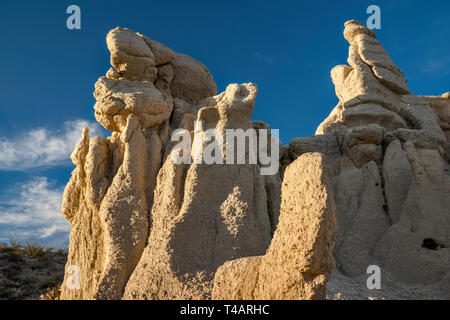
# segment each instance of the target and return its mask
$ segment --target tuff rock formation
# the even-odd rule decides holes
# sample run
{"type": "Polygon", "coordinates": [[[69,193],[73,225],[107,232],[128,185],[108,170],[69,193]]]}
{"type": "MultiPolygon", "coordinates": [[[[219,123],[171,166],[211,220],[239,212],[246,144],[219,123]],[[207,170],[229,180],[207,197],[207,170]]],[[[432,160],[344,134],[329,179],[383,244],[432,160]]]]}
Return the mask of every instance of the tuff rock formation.
{"type": "MultiPolygon", "coordinates": [[[[331,158],[338,220],[338,227],[334,252],[336,263],[336,278],[347,277],[349,282],[356,281],[363,289],[366,281],[364,276],[369,265],[380,265],[384,279],[389,279],[390,285],[384,287],[385,296],[393,298],[404,297],[414,298],[431,297],[414,293],[414,285],[434,286],[434,297],[444,297],[450,294],[449,270],[450,254],[450,188],[448,123],[450,108],[450,101],[448,93],[438,97],[420,97],[410,93],[402,72],[397,68],[372,31],[353,19],[345,24],[344,36],[350,44],[348,62],[350,66],[342,65],[333,68],[331,74],[339,102],[329,116],[317,129],[316,136],[307,138],[296,138],[290,142],[289,149],[293,158],[307,152],[319,152],[331,158]],[[395,291],[394,296],[388,291],[395,291]]],[[[333,293],[346,292],[335,286],[342,286],[342,281],[336,285],[332,280],[333,293]]],[[[349,293],[348,297],[361,298],[358,294],[349,293]]]]}
{"type": "Polygon", "coordinates": [[[281,211],[277,228],[267,252],[263,255],[248,257],[226,262],[217,270],[214,280],[213,299],[325,299],[326,295],[325,286],[334,267],[334,260],[332,254],[337,224],[333,188],[329,181],[330,176],[327,170],[326,157],[318,153],[305,153],[293,162],[286,170],[282,188],[282,198],[281,211]]]}
{"type": "MultiPolygon", "coordinates": [[[[260,175],[260,164],[223,165],[219,164],[174,164],[171,156],[176,144],[170,140],[172,132],[179,128],[203,132],[210,128],[216,128],[226,136],[226,129],[269,129],[265,123],[250,121],[258,89],[254,84],[229,85],[225,92],[217,95],[216,84],[206,67],[189,56],[178,54],[161,44],[129,29],[116,28],[108,33],[107,42],[113,68],[96,82],[94,95],[97,101],[94,107],[97,121],[113,133],[105,140],[100,137],[90,138],[86,128],[71,157],[76,167],[64,192],[63,213],[72,225],[67,271],[62,291],[62,299],[202,299],[211,297],[215,272],[224,262],[243,257],[263,255],[269,245],[279,217],[281,197],[281,178],[279,174],[268,176],[260,175]],[[80,289],[73,288],[73,266],[80,269],[80,289]],[[194,128],[194,120],[202,121],[202,128],[194,128]]],[[[190,154],[200,142],[194,139],[190,154]]],[[[286,147],[278,156],[283,157],[286,147]]]]}
{"type": "Polygon", "coordinates": [[[174,52],[162,44],[129,29],[115,28],[108,33],[107,41],[112,67],[95,85],[95,114],[97,121],[113,133],[106,139],[91,137],[86,128],[71,157],[76,167],[64,193],[62,212],[71,224],[70,248],[61,298],[66,299],[284,299],[364,298],[369,296],[396,298],[450,297],[450,274],[447,267],[450,260],[450,94],[420,97],[410,93],[403,74],[376,39],[375,33],[353,19],[345,24],[344,36],[350,44],[348,64],[335,67],[330,73],[340,102],[318,128],[315,136],[295,139],[279,148],[279,173],[272,175],[261,175],[262,164],[174,164],[172,154],[179,151],[170,136],[178,128],[190,130],[193,140],[190,152],[194,158],[198,148],[205,148],[195,135],[213,127],[226,136],[226,129],[271,129],[262,121],[250,121],[258,89],[254,84],[231,84],[220,95],[211,75],[204,65],[188,56],[174,52]],[[381,266],[383,286],[376,294],[366,289],[366,270],[369,265],[381,266]],[[74,266],[80,270],[80,289],[73,286],[74,266]],[[195,120],[203,122],[201,128],[194,125],[195,120]]]}

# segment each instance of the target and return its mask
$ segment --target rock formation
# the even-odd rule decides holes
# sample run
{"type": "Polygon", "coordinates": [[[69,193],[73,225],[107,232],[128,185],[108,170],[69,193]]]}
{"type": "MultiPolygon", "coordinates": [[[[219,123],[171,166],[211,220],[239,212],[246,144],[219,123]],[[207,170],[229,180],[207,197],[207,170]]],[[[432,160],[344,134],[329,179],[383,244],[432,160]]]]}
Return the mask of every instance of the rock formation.
{"type": "Polygon", "coordinates": [[[321,152],[333,160],[334,184],[338,217],[338,226],[334,254],[338,272],[355,279],[364,274],[369,265],[379,265],[384,273],[408,285],[433,285],[441,282],[440,295],[450,294],[448,264],[450,257],[450,191],[448,123],[450,108],[448,93],[438,97],[420,97],[410,93],[402,72],[397,68],[372,31],[356,21],[350,21],[345,24],[344,36],[350,44],[348,62],[350,66],[342,65],[335,67],[331,72],[339,102],[330,115],[317,129],[316,136],[307,138],[297,138],[291,141],[289,147],[293,159],[306,152],[321,152]]]}
{"type": "MultiPolygon", "coordinates": [[[[210,299],[215,272],[219,266],[232,259],[264,254],[270,242],[279,214],[281,179],[278,173],[272,176],[261,176],[259,164],[174,164],[170,154],[177,151],[170,137],[175,130],[181,128],[203,132],[214,127],[225,135],[227,129],[269,129],[264,123],[250,121],[258,89],[254,84],[230,85],[219,95],[213,79],[206,67],[189,56],[178,54],[161,44],[129,29],[115,28],[106,37],[113,67],[96,82],[94,95],[97,101],[94,107],[97,121],[113,133],[106,141],[100,137],[89,138],[87,128],[71,156],[76,168],[65,190],[62,212],[72,225],[68,265],[80,268],[80,289],[74,289],[67,285],[73,278],[71,272],[67,272],[62,291],[62,299],[210,299]],[[194,128],[194,120],[201,121],[204,128],[194,128]]],[[[192,154],[197,143],[194,138],[192,154]]]]}
{"type": "Polygon", "coordinates": [[[450,274],[447,266],[450,261],[450,93],[437,97],[410,94],[403,74],[377,40],[374,32],[353,19],[345,24],[344,36],[350,44],[348,64],[335,67],[330,73],[340,102],[318,128],[315,136],[293,139],[287,146],[279,144],[279,172],[273,175],[261,175],[262,164],[174,163],[171,155],[179,151],[170,136],[181,127],[191,132],[192,146],[184,151],[195,157],[199,148],[205,147],[197,137],[213,127],[226,137],[227,129],[271,129],[262,121],[250,121],[258,91],[255,84],[231,84],[220,95],[211,75],[204,65],[189,56],[174,52],[162,44],[129,29],[115,28],[108,33],[107,41],[112,67],[95,85],[95,114],[97,121],[113,133],[106,139],[91,137],[86,128],[71,157],[76,167],[64,192],[62,212],[71,224],[70,248],[61,298],[69,299],[325,299],[327,280],[333,294],[346,291],[345,283],[365,286],[364,276],[368,265],[377,265],[393,283],[386,288],[398,290],[384,295],[390,297],[412,297],[403,286],[428,286],[435,296],[450,296],[450,274]],[[73,280],[72,265],[80,270],[80,289],[67,284],[73,280]]]}
{"type": "MultiPolygon", "coordinates": [[[[124,299],[198,299],[209,298],[215,270],[226,261],[236,258],[263,254],[270,242],[271,230],[263,179],[258,172],[257,165],[244,164],[240,165],[200,164],[193,163],[187,168],[175,165],[168,156],[159,174],[154,205],[151,212],[151,228],[147,246],[126,287],[124,299]],[[172,177],[179,177],[175,181],[172,177]]],[[[198,111],[197,120],[202,121],[204,129],[213,127],[223,130],[233,128],[251,128],[250,116],[253,109],[257,91],[256,86],[251,84],[230,85],[225,92],[204,101],[207,106],[203,107],[198,111]]]]}
{"type": "Polygon", "coordinates": [[[318,153],[305,153],[297,159],[287,168],[283,182],[281,211],[278,225],[266,255],[248,257],[226,262],[216,271],[212,299],[255,299],[259,300],[272,299],[325,299],[326,295],[325,286],[334,267],[334,260],[332,254],[337,224],[333,188],[329,180],[330,176],[327,171],[326,157],[318,153]]]}

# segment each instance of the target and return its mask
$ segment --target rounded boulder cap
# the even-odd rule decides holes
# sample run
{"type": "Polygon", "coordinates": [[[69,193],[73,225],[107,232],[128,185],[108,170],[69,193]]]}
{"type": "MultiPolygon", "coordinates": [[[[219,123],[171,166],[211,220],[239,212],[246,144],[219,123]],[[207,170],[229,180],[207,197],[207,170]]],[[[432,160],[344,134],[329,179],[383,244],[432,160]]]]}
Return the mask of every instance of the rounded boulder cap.
{"type": "Polygon", "coordinates": [[[361,23],[355,20],[351,20],[346,22],[345,22],[344,26],[345,24],[344,36],[347,41],[352,41],[354,37],[358,34],[364,33],[373,38],[376,39],[376,33],[371,30],[365,26],[361,23]]]}

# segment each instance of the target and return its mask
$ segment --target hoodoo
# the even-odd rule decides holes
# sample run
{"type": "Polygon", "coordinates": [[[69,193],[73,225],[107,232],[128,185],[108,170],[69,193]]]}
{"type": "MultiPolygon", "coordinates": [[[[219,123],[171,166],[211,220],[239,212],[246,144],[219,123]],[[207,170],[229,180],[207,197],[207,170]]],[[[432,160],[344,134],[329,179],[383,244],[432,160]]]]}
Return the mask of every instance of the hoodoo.
{"type": "Polygon", "coordinates": [[[173,131],[183,128],[193,133],[195,121],[202,121],[202,131],[213,128],[226,135],[226,129],[270,129],[269,125],[251,119],[258,91],[255,83],[231,84],[219,95],[212,75],[203,64],[186,55],[177,53],[159,42],[126,28],[115,28],[106,35],[112,68],[95,83],[95,115],[98,122],[113,133],[107,138],[90,137],[86,128],[71,157],[76,167],[64,192],[62,212],[71,225],[70,245],[66,270],[79,269],[80,288],[71,287],[72,275],[67,270],[61,293],[62,299],[288,299],[367,298],[374,295],[381,298],[450,298],[450,110],[450,95],[418,96],[410,92],[404,75],[378,41],[374,32],[355,20],[345,23],[344,37],[350,43],[347,64],[332,68],[331,76],[339,102],[318,128],[315,136],[294,139],[287,145],[280,144],[279,151],[272,150],[280,163],[278,173],[264,176],[261,163],[230,164],[174,163],[171,156],[176,144],[170,139],[173,131]],[[379,265],[383,279],[382,289],[375,292],[366,289],[367,267],[379,265]]]}

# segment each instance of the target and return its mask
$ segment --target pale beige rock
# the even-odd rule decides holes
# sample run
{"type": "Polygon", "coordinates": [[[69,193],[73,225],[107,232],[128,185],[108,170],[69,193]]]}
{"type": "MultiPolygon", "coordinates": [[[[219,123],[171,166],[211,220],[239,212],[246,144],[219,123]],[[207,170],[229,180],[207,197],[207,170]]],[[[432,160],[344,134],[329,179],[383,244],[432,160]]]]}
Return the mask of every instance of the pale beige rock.
{"type": "Polygon", "coordinates": [[[317,133],[327,133],[365,124],[376,123],[385,128],[387,132],[401,128],[408,128],[427,131],[431,134],[438,144],[445,148],[447,145],[446,138],[440,127],[436,122],[427,100],[409,93],[403,73],[395,65],[380,43],[375,38],[374,32],[355,20],[345,23],[344,37],[350,42],[348,62],[351,66],[339,65],[330,72],[340,104],[336,107],[327,119],[319,126],[317,133]]]}
{"type": "Polygon", "coordinates": [[[355,20],[350,20],[346,22],[345,21],[344,27],[345,25],[345,29],[343,33],[344,36],[347,41],[351,42],[354,37],[359,34],[366,34],[375,40],[376,36],[376,35],[374,31],[366,27],[361,23],[355,20]]]}
{"type": "Polygon", "coordinates": [[[375,33],[367,28],[359,22],[353,20],[345,23],[345,28],[344,35],[351,45],[357,48],[358,54],[362,61],[372,68],[373,73],[382,84],[394,92],[400,94],[407,94],[409,93],[404,76],[400,69],[393,63],[390,57],[379,42],[375,39],[376,37],[375,33]]]}
{"type": "Polygon", "coordinates": [[[70,157],[73,163],[76,167],[72,172],[72,177],[69,181],[67,185],[63,194],[63,201],[62,212],[65,218],[70,222],[74,216],[77,212],[80,204],[79,199],[81,190],[80,186],[83,179],[85,175],[84,168],[83,168],[89,148],[89,132],[88,128],[84,128],[82,133],[82,137],[75,147],[70,157]]]}
{"type": "MultiPolygon", "coordinates": [[[[279,164],[279,172],[272,175],[265,175],[261,177],[264,182],[259,182],[264,185],[266,197],[266,205],[263,200],[262,206],[267,205],[271,228],[272,236],[278,224],[281,201],[282,171],[283,164],[287,166],[287,165],[291,163],[290,158],[286,153],[289,154],[289,147],[284,145],[279,140],[279,152],[278,156],[279,164]],[[285,158],[289,157],[289,161],[285,158]],[[283,158],[285,159],[283,163],[283,158]]],[[[268,154],[272,153],[271,139],[272,137],[271,128],[269,124],[259,120],[252,120],[252,128],[256,130],[256,136],[259,138],[259,134],[265,130],[267,135],[267,145],[266,145],[268,154]]],[[[258,160],[258,164],[261,168],[262,165],[258,160]]],[[[257,144],[259,149],[259,139],[257,144]]]]}
{"type": "Polygon", "coordinates": [[[191,103],[196,103],[205,98],[213,96],[217,94],[217,87],[211,75],[206,67],[202,64],[189,56],[182,54],[177,54],[175,59],[171,63],[173,67],[173,79],[170,86],[170,90],[173,96],[183,99],[191,103]]]}
{"type": "Polygon", "coordinates": [[[108,149],[106,141],[98,136],[92,138],[89,142],[89,148],[84,165],[86,184],[85,194],[86,200],[90,206],[99,209],[100,204],[110,184],[108,177],[109,170],[108,155],[108,149]]]}
{"type": "Polygon", "coordinates": [[[107,35],[107,42],[113,66],[107,73],[107,77],[102,77],[98,80],[94,94],[97,100],[95,107],[97,120],[106,128],[114,131],[108,139],[104,140],[99,137],[89,138],[87,128],[84,132],[71,157],[76,167],[64,193],[62,211],[71,224],[71,237],[66,274],[61,297],[65,299],[121,299],[130,276],[142,256],[142,252],[147,241],[152,219],[150,215],[157,175],[160,170],[164,151],[170,136],[169,120],[172,114],[173,99],[168,89],[172,78],[172,67],[169,63],[159,66],[159,75],[156,81],[157,88],[153,84],[154,79],[148,77],[148,67],[154,68],[155,63],[167,63],[176,55],[169,49],[148,38],[143,38],[129,29],[116,28],[107,35]],[[81,288],[77,289],[70,286],[72,266],[78,267],[80,271],[81,288]]]}
{"type": "Polygon", "coordinates": [[[143,39],[152,52],[154,56],[155,64],[158,66],[169,63],[171,61],[175,58],[176,54],[176,53],[166,46],[157,41],[153,40],[142,34],[138,33],[136,33],[137,35],[143,39]]]}
{"type": "Polygon", "coordinates": [[[395,73],[389,69],[381,66],[373,66],[372,69],[375,75],[379,80],[381,84],[382,84],[394,92],[400,94],[408,94],[409,90],[407,87],[406,81],[403,76],[395,73]]]}
{"type": "Polygon", "coordinates": [[[346,134],[344,142],[344,146],[350,148],[356,145],[368,143],[373,144],[379,145],[382,141],[384,136],[385,129],[375,124],[368,124],[370,125],[359,127],[355,127],[348,131],[346,134]]]}
{"type": "Polygon", "coordinates": [[[106,77],[110,79],[114,79],[119,80],[121,77],[118,71],[114,68],[111,68],[107,71],[106,76],[106,77]]]}
{"type": "Polygon", "coordinates": [[[422,97],[429,103],[435,119],[440,127],[444,133],[447,141],[445,149],[446,153],[447,159],[450,159],[450,92],[445,93],[440,96],[426,96],[422,97]]]}
{"type": "Polygon", "coordinates": [[[360,168],[361,167],[368,162],[373,161],[377,163],[381,163],[383,154],[382,149],[380,145],[370,144],[359,144],[350,148],[347,154],[353,161],[356,167],[360,168]]]}
{"type": "Polygon", "coordinates": [[[106,139],[93,137],[85,130],[71,157],[76,167],[64,192],[62,212],[71,225],[70,245],[61,298],[69,299],[324,299],[326,284],[336,261],[335,280],[331,284],[333,297],[344,280],[352,288],[366,277],[366,268],[373,264],[381,266],[383,281],[390,281],[376,297],[425,297],[450,295],[449,249],[450,222],[448,213],[450,194],[449,134],[450,94],[434,97],[420,97],[409,93],[404,76],[377,40],[374,32],[355,20],[346,23],[344,35],[349,42],[348,66],[337,66],[330,72],[339,103],[317,129],[315,137],[294,138],[287,146],[280,144],[278,173],[271,176],[261,176],[261,163],[236,165],[206,164],[173,164],[171,155],[176,143],[169,140],[172,131],[183,127],[190,132],[193,143],[189,151],[193,156],[208,145],[197,140],[209,127],[224,133],[229,129],[270,129],[269,125],[261,121],[250,121],[258,89],[253,84],[231,85],[219,95],[211,75],[204,65],[185,55],[177,54],[162,44],[128,29],[114,28],[106,37],[113,67],[96,83],[96,120],[113,133],[106,139]],[[80,267],[81,289],[70,288],[71,266],[80,267]],[[194,120],[202,120],[203,128],[194,128],[194,120]],[[426,293],[416,293],[422,285],[426,293]]]}
{"type": "Polygon", "coordinates": [[[108,180],[111,165],[107,142],[99,137],[92,138],[87,147],[86,142],[88,138],[86,131],[73,156],[77,165],[76,171],[66,189],[63,204],[63,212],[67,212],[72,227],[71,236],[71,243],[67,266],[76,266],[80,268],[81,290],[74,289],[67,285],[67,274],[62,289],[62,299],[117,299],[121,298],[126,281],[137,263],[144,247],[148,232],[148,218],[144,176],[142,174],[147,166],[146,147],[146,141],[136,117],[129,116],[126,128],[122,133],[120,141],[124,148],[122,163],[112,181],[108,180]],[[74,192],[74,187],[79,190],[74,192]]]}
{"type": "Polygon", "coordinates": [[[372,252],[381,237],[390,225],[389,218],[386,212],[385,201],[383,195],[382,183],[379,171],[375,162],[371,161],[361,168],[357,168],[347,164],[347,169],[343,171],[337,176],[335,181],[337,213],[338,213],[338,229],[336,237],[335,253],[334,254],[338,268],[346,275],[357,276],[363,273],[369,265],[375,264],[376,260],[372,256],[372,252]]]}
{"type": "Polygon", "coordinates": [[[412,183],[405,202],[399,214],[398,222],[393,225],[383,236],[375,248],[374,255],[386,269],[395,275],[398,279],[411,283],[431,284],[436,283],[448,276],[448,265],[450,261],[450,218],[449,214],[450,202],[450,174],[444,170],[445,164],[436,150],[419,150],[415,148],[412,142],[406,142],[404,148],[412,169],[412,183]]]}
{"type": "Polygon", "coordinates": [[[106,248],[105,264],[100,279],[99,288],[95,298],[100,299],[120,299],[127,280],[138,262],[146,243],[148,232],[148,222],[147,202],[145,190],[145,176],[142,174],[147,166],[146,141],[136,117],[132,115],[128,118],[126,127],[121,136],[121,140],[125,145],[123,161],[109,188],[101,205],[99,214],[105,232],[103,241],[106,248]]]}
{"type": "Polygon", "coordinates": [[[408,127],[403,118],[394,112],[387,109],[377,104],[371,103],[364,103],[345,109],[342,115],[343,117],[343,122],[348,125],[354,127],[362,126],[370,124],[377,124],[381,126],[386,128],[386,131],[391,131],[400,128],[408,127]]]}
{"type": "Polygon", "coordinates": [[[385,192],[387,203],[389,210],[388,212],[392,223],[396,223],[399,219],[400,214],[408,194],[412,180],[412,170],[406,154],[403,149],[402,144],[399,140],[394,140],[387,147],[383,161],[383,175],[385,182],[385,192]]]}
{"type": "Polygon", "coordinates": [[[131,29],[117,27],[109,32],[106,39],[108,48],[111,52],[116,51],[124,51],[126,54],[138,57],[147,57],[154,61],[154,55],[152,51],[141,37],[131,29]]]}
{"type": "Polygon", "coordinates": [[[167,122],[162,128],[154,127],[150,129],[143,130],[144,137],[146,138],[146,150],[147,166],[145,167],[143,172],[145,181],[145,189],[147,201],[147,206],[149,212],[152,208],[154,197],[154,190],[156,186],[157,176],[162,164],[164,150],[165,146],[168,142],[168,137],[164,131],[169,130],[169,125],[167,122]]]}
{"type": "Polygon", "coordinates": [[[380,145],[383,139],[384,133],[384,128],[373,124],[364,126],[351,128],[346,134],[343,145],[343,152],[352,160],[356,167],[360,168],[365,164],[371,161],[375,161],[377,163],[381,163],[383,154],[382,149],[380,145]]]}
{"type": "Polygon", "coordinates": [[[197,106],[193,105],[186,101],[178,98],[174,98],[173,103],[174,101],[174,106],[170,122],[172,130],[175,130],[179,128],[185,128],[184,123],[186,122],[190,123],[189,129],[191,127],[193,132],[194,122],[197,118],[198,111],[201,109],[201,106],[197,106]]]}
{"type": "Polygon", "coordinates": [[[227,262],[219,268],[214,278],[213,299],[325,299],[325,286],[334,266],[334,260],[332,256],[333,245],[336,229],[336,217],[333,190],[331,186],[324,157],[317,153],[306,153],[301,156],[286,169],[282,192],[282,204],[279,224],[276,230],[270,246],[265,255],[239,259],[227,262]]]}
{"type": "MultiPolygon", "coordinates": [[[[387,79],[382,78],[381,74],[374,73],[379,80],[390,82],[389,78],[395,76],[402,83],[391,83],[400,90],[408,93],[405,80],[403,78],[403,74],[393,62],[388,54],[377,40],[363,33],[361,33],[354,36],[349,42],[357,47],[359,55],[362,61],[371,67],[374,70],[386,69],[384,72],[390,72],[391,76],[387,79]]],[[[395,92],[399,94],[404,92],[395,92]]],[[[397,88],[389,88],[393,90],[397,88]]]]}
{"type": "Polygon", "coordinates": [[[423,130],[417,130],[411,129],[401,128],[394,131],[389,132],[384,136],[384,140],[389,143],[396,139],[401,140],[403,142],[410,141],[414,144],[416,148],[425,149],[434,149],[438,150],[442,149],[431,134],[427,130],[421,129],[423,130]]]}
{"type": "MultiPolygon", "coordinates": [[[[72,226],[68,265],[81,267],[81,289],[72,289],[69,285],[71,274],[68,268],[62,292],[62,299],[210,298],[215,270],[226,261],[242,257],[264,254],[278,223],[281,194],[281,179],[279,174],[262,177],[259,164],[247,164],[232,166],[199,164],[175,165],[169,155],[175,144],[169,141],[171,129],[186,128],[192,132],[195,118],[204,122],[203,130],[214,127],[223,133],[228,129],[250,129],[253,125],[250,119],[254,107],[257,91],[254,84],[230,85],[225,92],[215,96],[216,86],[209,72],[202,64],[187,56],[174,53],[163,45],[131,30],[117,28],[108,33],[107,42],[113,66],[96,84],[96,119],[106,128],[114,131],[107,140],[97,137],[90,139],[86,129],[71,158],[77,167],[65,191],[62,211],[72,226]],[[152,75],[157,68],[157,76],[152,75]]],[[[280,159],[288,152],[287,146],[277,155],[280,159]]],[[[261,128],[269,131],[268,125],[261,128]]]]}
{"type": "Polygon", "coordinates": [[[364,274],[355,278],[351,278],[343,275],[335,268],[327,285],[327,300],[416,300],[449,300],[449,295],[445,293],[445,285],[448,289],[448,284],[438,283],[430,285],[418,284],[409,284],[398,280],[386,270],[382,269],[381,288],[376,290],[367,288],[366,284],[368,275],[364,274]]]}
{"type": "MultiPolygon", "coordinates": [[[[71,225],[71,230],[70,241],[71,245],[69,249],[66,270],[70,271],[69,267],[74,266],[79,269],[81,282],[81,290],[71,290],[66,284],[70,279],[71,273],[66,273],[63,284],[61,288],[61,299],[93,299],[97,291],[100,276],[104,261],[105,253],[105,249],[103,243],[103,229],[99,214],[98,206],[89,206],[88,202],[92,203],[92,197],[89,202],[85,197],[84,186],[88,182],[86,178],[86,172],[84,168],[89,150],[90,143],[88,130],[85,128],[81,139],[71,156],[73,163],[77,166],[72,173],[72,176],[64,191],[62,207],[62,212],[71,225]],[[91,232],[91,228],[95,228],[95,232],[91,232]]],[[[90,190],[94,189],[93,185],[90,190]]]]}
{"type": "Polygon", "coordinates": [[[338,131],[344,130],[348,127],[343,124],[342,112],[343,114],[343,106],[341,102],[339,102],[336,106],[331,112],[329,116],[320,124],[316,130],[315,134],[320,135],[338,131]]]}
{"type": "Polygon", "coordinates": [[[318,128],[316,134],[341,134],[346,138],[338,145],[343,154],[335,160],[334,176],[338,217],[338,230],[334,255],[340,275],[352,281],[363,278],[367,267],[372,264],[379,265],[383,273],[388,273],[397,286],[412,286],[422,284],[436,291],[435,296],[441,296],[442,292],[450,292],[448,288],[449,273],[445,266],[448,262],[448,237],[450,230],[448,219],[449,182],[448,143],[446,120],[449,109],[448,95],[437,97],[420,97],[409,93],[403,74],[394,64],[379,42],[375,38],[375,34],[360,23],[352,21],[346,23],[344,35],[350,44],[348,62],[350,66],[337,66],[330,72],[340,102],[330,115],[318,128]]]}
{"type": "Polygon", "coordinates": [[[343,138],[342,135],[331,133],[333,134],[329,134],[317,135],[313,136],[304,138],[295,138],[289,142],[289,151],[292,158],[295,159],[305,153],[312,152],[319,152],[326,155],[335,157],[341,155],[340,142],[343,138]]]}
{"type": "Polygon", "coordinates": [[[157,79],[155,83],[155,87],[162,91],[169,92],[169,88],[173,78],[173,68],[171,64],[166,64],[159,67],[158,68],[158,72],[157,79]]]}
{"type": "Polygon", "coordinates": [[[403,95],[401,101],[401,114],[405,119],[411,123],[414,129],[423,129],[429,132],[430,135],[432,135],[436,142],[445,148],[447,142],[444,134],[442,130],[436,121],[429,105],[426,100],[420,97],[413,95],[403,95]]]}
{"type": "Polygon", "coordinates": [[[350,71],[347,66],[336,66],[331,72],[333,82],[335,86],[336,93],[342,104],[346,109],[362,103],[376,103],[394,112],[399,112],[400,97],[381,84],[373,74],[370,67],[363,63],[352,47],[350,45],[349,54],[350,56],[354,56],[352,63],[353,69],[350,71]]]}
{"type": "Polygon", "coordinates": [[[107,46],[111,53],[111,65],[117,70],[120,75],[129,80],[145,81],[149,81],[153,82],[156,78],[157,71],[154,54],[143,39],[131,29],[117,27],[109,32],[107,36],[107,46]]]}
{"type": "MultiPolygon", "coordinates": [[[[225,262],[236,258],[263,254],[268,246],[271,238],[271,228],[263,179],[259,175],[257,165],[221,165],[193,164],[188,168],[174,165],[168,155],[159,174],[155,195],[155,204],[152,210],[152,225],[147,246],[135,270],[127,283],[124,299],[202,299],[211,297],[212,283],[216,269],[225,262]]],[[[228,86],[226,91],[205,102],[206,106],[198,111],[197,120],[202,120],[204,130],[211,127],[221,130],[236,128],[247,129],[253,127],[250,118],[253,109],[257,91],[253,84],[233,85],[228,86]]]]}
{"type": "Polygon", "coordinates": [[[95,86],[94,96],[98,102],[94,105],[96,120],[108,130],[121,132],[125,127],[127,119],[130,114],[136,115],[142,128],[148,128],[160,125],[169,120],[173,106],[172,97],[156,89],[153,84],[126,80],[117,80],[100,77],[95,86]]]}
{"type": "Polygon", "coordinates": [[[442,130],[446,132],[450,131],[450,92],[437,96],[423,96],[422,98],[426,100],[429,104],[430,102],[431,109],[435,118],[442,130]]]}

